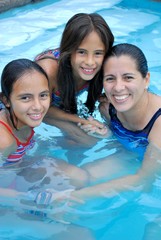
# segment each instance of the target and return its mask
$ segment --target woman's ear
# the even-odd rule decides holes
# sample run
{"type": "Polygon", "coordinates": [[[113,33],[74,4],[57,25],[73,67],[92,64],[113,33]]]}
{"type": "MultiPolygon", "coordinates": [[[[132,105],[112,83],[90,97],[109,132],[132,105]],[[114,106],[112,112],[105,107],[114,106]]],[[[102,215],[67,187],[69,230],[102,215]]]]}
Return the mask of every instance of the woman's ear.
{"type": "Polygon", "coordinates": [[[148,72],[145,78],[146,83],[145,81],[146,87],[145,87],[147,90],[150,83],[150,72],[148,72]]]}

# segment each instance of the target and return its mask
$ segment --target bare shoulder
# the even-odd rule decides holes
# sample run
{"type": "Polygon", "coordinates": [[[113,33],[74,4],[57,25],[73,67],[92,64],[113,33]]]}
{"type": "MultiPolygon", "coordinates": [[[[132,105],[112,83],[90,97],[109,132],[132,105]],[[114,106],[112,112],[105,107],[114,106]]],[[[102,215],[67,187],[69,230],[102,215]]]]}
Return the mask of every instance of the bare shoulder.
{"type": "Polygon", "coordinates": [[[0,152],[6,155],[5,153],[11,154],[10,153],[15,151],[16,149],[16,142],[14,138],[8,130],[2,125],[0,125],[0,152]]]}
{"type": "Polygon", "coordinates": [[[49,76],[55,74],[57,74],[58,66],[58,61],[56,59],[52,58],[44,58],[37,61],[37,62],[46,72],[49,76]]]}
{"type": "Polygon", "coordinates": [[[53,89],[57,87],[57,80],[58,64],[58,60],[57,60],[53,58],[43,58],[45,59],[41,59],[36,62],[44,69],[48,76],[51,88],[53,89]]]}
{"type": "Polygon", "coordinates": [[[157,108],[155,109],[159,108],[157,109],[161,108],[161,96],[156,94],[150,93],[148,94],[150,94],[150,98],[153,106],[157,108]]]}

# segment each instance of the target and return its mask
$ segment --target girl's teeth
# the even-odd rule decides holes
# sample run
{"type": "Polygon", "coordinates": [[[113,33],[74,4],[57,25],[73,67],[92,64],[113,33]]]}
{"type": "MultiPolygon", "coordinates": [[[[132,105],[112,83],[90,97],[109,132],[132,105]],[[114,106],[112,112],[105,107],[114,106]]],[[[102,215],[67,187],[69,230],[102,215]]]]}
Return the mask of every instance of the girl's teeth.
{"type": "Polygon", "coordinates": [[[93,72],[93,69],[85,69],[84,67],[84,71],[89,72],[93,72]]]}

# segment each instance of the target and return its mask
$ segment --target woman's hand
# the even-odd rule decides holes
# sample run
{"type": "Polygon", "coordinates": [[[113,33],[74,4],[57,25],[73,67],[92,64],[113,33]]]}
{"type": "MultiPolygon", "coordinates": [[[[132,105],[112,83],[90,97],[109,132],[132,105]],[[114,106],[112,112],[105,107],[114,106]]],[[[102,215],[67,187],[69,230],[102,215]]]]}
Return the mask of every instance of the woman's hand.
{"type": "Polygon", "coordinates": [[[98,100],[100,103],[105,103],[103,102],[107,103],[108,102],[108,98],[107,98],[105,93],[104,93],[102,94],[101,94],[98,100]]]}

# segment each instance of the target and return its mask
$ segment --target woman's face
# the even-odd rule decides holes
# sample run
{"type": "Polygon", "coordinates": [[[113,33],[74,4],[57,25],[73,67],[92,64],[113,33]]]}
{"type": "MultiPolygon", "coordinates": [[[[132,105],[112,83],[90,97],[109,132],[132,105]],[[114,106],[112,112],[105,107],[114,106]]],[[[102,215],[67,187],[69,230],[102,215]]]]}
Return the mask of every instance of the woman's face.
{"type": "Polygon", "coordinates": [[[71,55],[71,63],[73,71],[74,76],[77,80],[81,79],[85,81],[91,80],[101,68],[104,59],[105,53],[105,46],[98,34],[94,31],[84,38],[77,50],[71,55]]]}
{"type": "Polygon", "coordinates": [[[145,78],[143,78],[141,74],[137,69],[136,63],[134,59],[133,60],[130,56],[124,55],[123,55],[119,57],[113,56],[106,60],[104,67],[104,78],[103,80],[104,88],[106,95],[109,100],[114,106],[118,112],[125,112],[131,109],[137,105],[141,100],[149,83],[149,72],[145,78]]]}
{"type": "Polygon", "coordinates": [[[38,72],[34,70],[27,73],[26,73],[21,77],[14,83],[12,93],[11,93],[9,106],[10,106],[13,112],[16,119],[17,125],[18,129],[19,128],[26,125],[31,127],[35,127],[39,125],[42,121],[49,107],[50,102],[50,98],[48,82],[45,76],[39,72],[38,72]]]}

